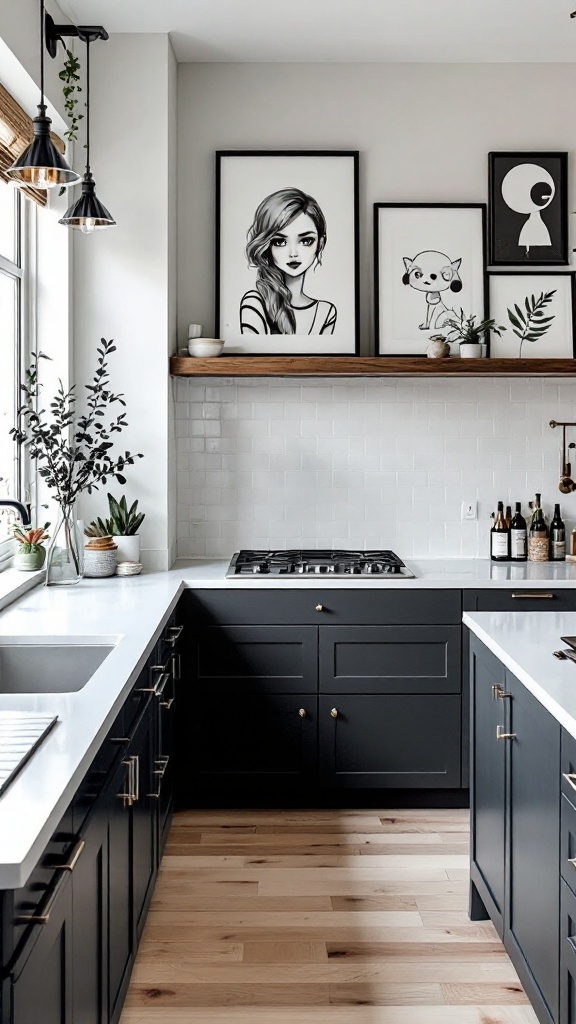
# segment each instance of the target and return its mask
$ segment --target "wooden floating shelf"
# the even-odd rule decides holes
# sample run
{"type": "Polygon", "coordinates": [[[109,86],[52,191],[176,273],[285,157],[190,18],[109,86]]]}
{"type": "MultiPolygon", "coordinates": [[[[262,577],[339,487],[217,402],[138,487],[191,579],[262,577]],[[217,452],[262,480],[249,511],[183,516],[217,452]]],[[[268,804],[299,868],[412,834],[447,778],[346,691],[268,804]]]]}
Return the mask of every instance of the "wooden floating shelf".
{"type": "Polygon", "coordinates": [[[525,377],[540,376],[576,376],[576,359],[463,359],[459,358],[431,359],[424,357],[373,357],[339,356],[328,357],[316,356],[305,357],[261,356],[224,356],[209,358],[183,357],[174,356],[169,359],[171,376],[218,377],[230,377],[359,376],[429,376],[452,377],[487,376],[525,377]]]}

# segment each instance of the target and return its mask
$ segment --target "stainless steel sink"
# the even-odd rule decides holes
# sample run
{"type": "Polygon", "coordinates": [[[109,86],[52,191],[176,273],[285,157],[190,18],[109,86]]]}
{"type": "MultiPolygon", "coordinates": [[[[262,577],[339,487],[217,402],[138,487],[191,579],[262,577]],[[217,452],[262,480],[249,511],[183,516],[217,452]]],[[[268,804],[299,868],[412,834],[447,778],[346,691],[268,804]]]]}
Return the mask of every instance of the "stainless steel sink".
{"type": "Polygon", "coordinates": [[[7,638],[0,639],[0,694],[75,692],[83,688],[113,649],[115,644],[112,638],[90,638],[82,642],[70,642],[68,638],[26,638],[21,639],[7,638]]]}

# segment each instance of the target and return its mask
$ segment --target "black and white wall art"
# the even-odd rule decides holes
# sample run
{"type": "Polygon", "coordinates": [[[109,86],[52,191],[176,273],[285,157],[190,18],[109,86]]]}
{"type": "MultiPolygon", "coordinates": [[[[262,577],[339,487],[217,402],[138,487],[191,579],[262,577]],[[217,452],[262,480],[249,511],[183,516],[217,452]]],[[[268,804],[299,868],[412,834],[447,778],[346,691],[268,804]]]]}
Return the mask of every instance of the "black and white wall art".
{"type": "Polygon", "coordinates": [[[230,354],[321,355],[354,354],[358,352],[358,152],[261,151],[224,151],[216,153],[217,205],[216,242],[216,330],[230,354]]]}
{"type": "Polygon", "coordinates": [[[490,341],[490,357],[495,358],[574,358],[575,275],[569,271],[552,273],[502,271],[489,274],[490,314],[497,324],[507,328],[500,336],[492,334],[490,341]]]}
{"type": "Polygon", "coordinates": [[[516,152],[489,153],[489,261],[491,265],[560,265],[568,263],[567,152],[544,152],[522,153],[516,152]]]}
{"type": "Polygon", "coordinates": [[[401,204],[379,203],[374,206],[376,341],[378,355],[391,356],[423,356],[433,335],[449,333],[447,322],[462,310],[482,321],[487,314],[485,259],[485,236],[486,208],[484,204],[401,204]]]}

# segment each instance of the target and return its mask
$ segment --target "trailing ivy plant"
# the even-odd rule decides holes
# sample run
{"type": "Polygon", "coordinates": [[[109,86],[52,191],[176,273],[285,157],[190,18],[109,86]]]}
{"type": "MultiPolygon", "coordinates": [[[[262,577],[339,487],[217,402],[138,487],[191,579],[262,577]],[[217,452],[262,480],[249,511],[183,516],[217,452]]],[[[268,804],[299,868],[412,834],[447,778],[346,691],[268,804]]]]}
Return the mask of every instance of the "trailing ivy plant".
{"type": "Polygon", "coordinates": [[[518,357],[522,358],[522,347],[525,342],[535,342],[539,340],[546,334],[555,318],[554,314],[548,317],[544,316],[545,308],[551,302],[556,290],[546,293],[542,292],[538,298],[533,295],[524,299],[525,312],[515,303],[513,312],[509,307],[507,311],[514,335],[520,340],[518,357]]]}
{"type": "Polygon", "coordinates": [[[80,64],[79,59],[67,48],[65,61],[62,69],[59,73],[60,80],[64,83],[63,88],[64,104],[70,127],[64,132],[64,136],[71,142],[76,142],[79,122],[83,119],[84,115],[77,110],[79,102],[77,95],[83,91],[80,85],[80,64]]]}
{"type": "Polygon", "coordinates": [[[85,385],[87,412],[77,416],[75,384],[66,390],[61,380],[48,410],[40,407],[42,385],[39,381],[39,360],[50,358],[42,353],[32,353],[31,364],[26,372],[26,382],[21,386],[25,399],[17,414],[17,424],[9,432],[17,443],[27,447],[30,457],[38,466],[38,471],[62,508],[71,506],[82,491],[92,492],[112,478],[125,485],[124,469],[144,456],[128,452],[113,453],[112,435],[120,433],[127,425],[126,414],[122,412],[105,422],[110,413],[110,407],[116,404],[125,407],[124,395],[114,393],[110,388],[108,358],[116,349],[112,340],[101,339],[96,366],[92,383],[85,385]]]}

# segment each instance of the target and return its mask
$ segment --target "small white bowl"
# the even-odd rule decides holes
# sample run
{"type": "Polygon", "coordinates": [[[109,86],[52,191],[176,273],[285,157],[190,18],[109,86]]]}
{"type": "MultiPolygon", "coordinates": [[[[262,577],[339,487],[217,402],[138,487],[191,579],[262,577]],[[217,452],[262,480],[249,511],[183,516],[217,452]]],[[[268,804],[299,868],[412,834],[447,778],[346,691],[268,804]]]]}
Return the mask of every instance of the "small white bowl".
{"type": "Polygon", "coordinates": [[[190,339],[188,347],[189,355],[197,357],[215,357],[220,355],[224,347],[224,343],[221,339],[203,338],[197,338],[195,339],[190,339]]]}

